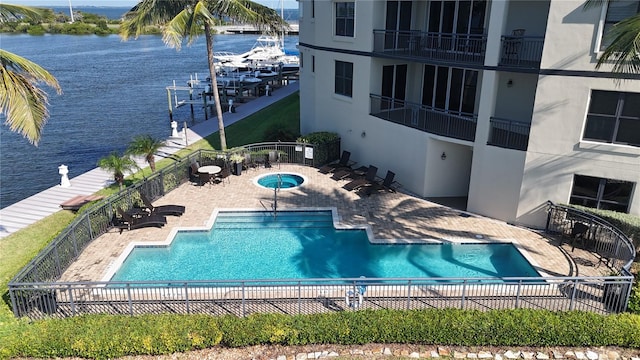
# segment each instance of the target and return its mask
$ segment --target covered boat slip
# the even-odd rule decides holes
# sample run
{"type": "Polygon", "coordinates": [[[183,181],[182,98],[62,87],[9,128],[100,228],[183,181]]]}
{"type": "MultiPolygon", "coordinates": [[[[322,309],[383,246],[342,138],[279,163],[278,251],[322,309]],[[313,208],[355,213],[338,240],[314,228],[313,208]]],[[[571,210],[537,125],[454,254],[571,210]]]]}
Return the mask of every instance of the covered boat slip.
{"type": "Polygon", "coordinates": [[[517,308],[560,310],[581,310],[603,313],[619,312],[624,304],[622,300],[629,284],[619,282],[618,278],[597,278],[575,277],[571,278],[521,278],[504,281],[497,279],[470,280],[454,279],[341,279],[214,281],[199,281],[177,282],[170,285],[157,283],[66,283],[48,284],[48,290],[15,289],[18,296],[13,302],[23,315],[36,319],[52,316],[61,317],[95,313],[128,314],[160,313],[165,312],[180,313],[231,314],[242,316],[257,312],[292,314],[308,314],[322,312],[367,309],[399,309],[454,308],[483,310],[517,308]]]}

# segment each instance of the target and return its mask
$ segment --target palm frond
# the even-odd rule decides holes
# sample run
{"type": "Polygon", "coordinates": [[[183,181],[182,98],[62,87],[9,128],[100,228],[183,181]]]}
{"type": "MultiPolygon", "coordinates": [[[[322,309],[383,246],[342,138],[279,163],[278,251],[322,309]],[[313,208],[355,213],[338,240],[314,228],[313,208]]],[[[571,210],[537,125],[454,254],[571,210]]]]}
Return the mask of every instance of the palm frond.
{"type": "Polygon", "coordinates": [[[261,30],[266,30],[273,33],[279,33],[289,28],[288,23],[281,18],[277,12],[273,9],[253,1],[249,0],[209,0],[208,5],[210,13],[218,18],[229,18],[242,23],[252,25],[261,30]]]}
{"type": "Polygon", "coordinates": [[[19,19],[22,17],[26,17],[33,20],[40,20],[44,18],[47,9],[40,8],[28,6],[17,5],[0,3],[0,22],[11,21],[15,19],[19,19]]]}
{"type": "Polygon", "coordinates": [[[637,14],[614,25],[611,29],[605,36],[606,39],[612,39],[611,43],[607,47],[598,60],[596,68],[600,68],[602,65],[612,63],[612,71],[616,73],[628,74],[629,73],[640,73],[640,14],[637,14]]]}
{"type": "Polygon", "coordinates": [[[2,81],[0,85],[0,113],[7,115],[5,123],[12,131],[20,133],[33,144],[37,145],[41,136],[42,129],[49,116],[47,94],[38,86],[38,82],[43,82],[55,89],[57,93],[61,93],[61,89],[56,79],[42,67],[26,59],[14,54],[0,49],[0,77],[2,81]]]}
{"type": "Polygon", "coordinates": [[[143,0],[126,13],[120,28],[120,36],[124,41],[131,37],[137,38],[144,33],[145,27],[153,25],[164,25],[170,21],[183,10],[195,2],[192,0],[143,0]]]}

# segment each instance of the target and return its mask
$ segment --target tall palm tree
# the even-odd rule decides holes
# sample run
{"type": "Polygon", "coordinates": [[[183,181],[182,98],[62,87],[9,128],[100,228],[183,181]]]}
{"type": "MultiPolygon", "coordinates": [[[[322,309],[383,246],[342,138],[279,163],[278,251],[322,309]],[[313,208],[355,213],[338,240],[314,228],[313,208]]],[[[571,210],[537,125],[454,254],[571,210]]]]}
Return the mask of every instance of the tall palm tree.
{"type": "Polygon", "coordinates": [[[143,156],[150,167],[152,172],[155,172],[156,166],[154,157],[156,152],[161,148],[165,146],[165,142],[162,140],[154,138],[150,135],[140,135],[133,138],[128,147],[126,153],[132,155],[139,155],[143,156]]]}
{"type": "MultiPolygon", "coordinates": [[[[167,25],[163,31],[163,40],[167,45],[180,50],[183,41],[190,45],[204,32],[206,43],[209,71],[213,89],[217,89],[216,73],[214,64],[213,35],[213,27],[218,19],[230,19],[246,24],[251,24],[260,29],[267,29],[274,32],[280,32],[289,25],[272,9],[249,0],[143,0],[128,13],[122,26],[120,34],[122,38],[126,39],[132,36],[138,37],[147,25],[167,25]]],[[[213,91],[218,123],[222,151],[227,149],[222,110],[218,91],[213,91]]]]}
{"type": "Polygon", "coordinates": [[[97,165],[101,168],[114,174],[114,179],[119,185],[121,191],[124,186],[124,172],[131,172],[136,170],[139,168],[133,159],[127,154],[121,156],[116,150],[108,155],[99,159],[97,165]]]}
{"type": "MultiPolygon", "coordinates": [[[[56,90],[57,94],[61,94],[61,89],[55,77],[40,66],[24,58],[10,52],[0,49],[0,76],[2,83],[0,83],[0,113],[6,116],[5,123],[12,131],[20,133],[36,147],[40,139],[42,130],[49,116],[47,94],[39,87],[39,83],[44,83],[56,90]]],[[[0,22],[24,16],[33,19],[40,19],[44,14],[44,9],[0,3],[0,22]]]]}
{"type": "MultiPolygon", "coordinates": [[[[611,42],[600,56],[596,65],[597,70],[604,64],[613,63],[612,71],[621,74],[635,74],[640,73],[640,13],[618,22],[603,36],[611,42]]],[[[583,7],[586,9],[603,6],[607,6],[607,0],[588,0],[583,7]]]]}

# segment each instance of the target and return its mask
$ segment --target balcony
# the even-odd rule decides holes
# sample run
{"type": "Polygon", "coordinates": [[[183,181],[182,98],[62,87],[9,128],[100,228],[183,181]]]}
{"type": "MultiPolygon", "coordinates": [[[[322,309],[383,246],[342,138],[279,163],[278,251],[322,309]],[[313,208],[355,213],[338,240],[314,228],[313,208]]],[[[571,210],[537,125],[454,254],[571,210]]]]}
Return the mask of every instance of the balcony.
{"type": "Polygon", "coordinates": [[[501,54],[498,66],[522,69],[539,69],[544,41],[544,37],[538,36],[518,36],[510,35],[501,37],[501,54]]]}
{"type": "Polygon", "coordinates": [[[490,129],[489,138],[487,144],[494,146],[510,149],[526,151],[528,146],[530,127],[531,123],[492,117],[490,120],[490,129]]]}
{"type": "Polygon", "coordinates": [[[431,108],[424,105],[372,94],[370,94],[371,106],[370,115],[392,122],[414,128],[425,132],[468,141],[474,141],[476,128],[477,119],[476,115],[470,114],[458,114],[431,108]]]}
{"type": "Polygon", "coordinates": [[[434,62],[439,62],[482,65],[484,61],[487,35],[434,33],[415,31],[374,30],[374,53],[385,56],[429,63],[434,62]]]}

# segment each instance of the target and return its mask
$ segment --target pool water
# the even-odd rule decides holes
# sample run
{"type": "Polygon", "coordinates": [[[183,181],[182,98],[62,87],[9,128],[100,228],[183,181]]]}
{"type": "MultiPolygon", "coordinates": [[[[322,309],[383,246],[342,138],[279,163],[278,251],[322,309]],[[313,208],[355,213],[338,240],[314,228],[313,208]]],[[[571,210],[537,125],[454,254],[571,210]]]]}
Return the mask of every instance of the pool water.
{"type": "Polygon", "coordinates": [[[402,244],[371,244],[364,229],[335,230],[331,211],[280,211],[274,219],[272,212],[220,212],[211,231],[180,231],[170,246],[135,247],[111,280],[117,281],[173,280],[295,279],[314,278],[353,278],[363,276],[371,278],[412,277],[539,277],[538,273],[512,244],[402,244]]]}
{"type": "Polygon", "coordinates": [[[279,188],[284,189],[293,188],[299,186],[304,182],[304,178],[300,175],[287,173],[278,173],[276,174],[269,174],[261,177],[257,180],[257,184],[263,187],[271,189],[279,188]]]}

